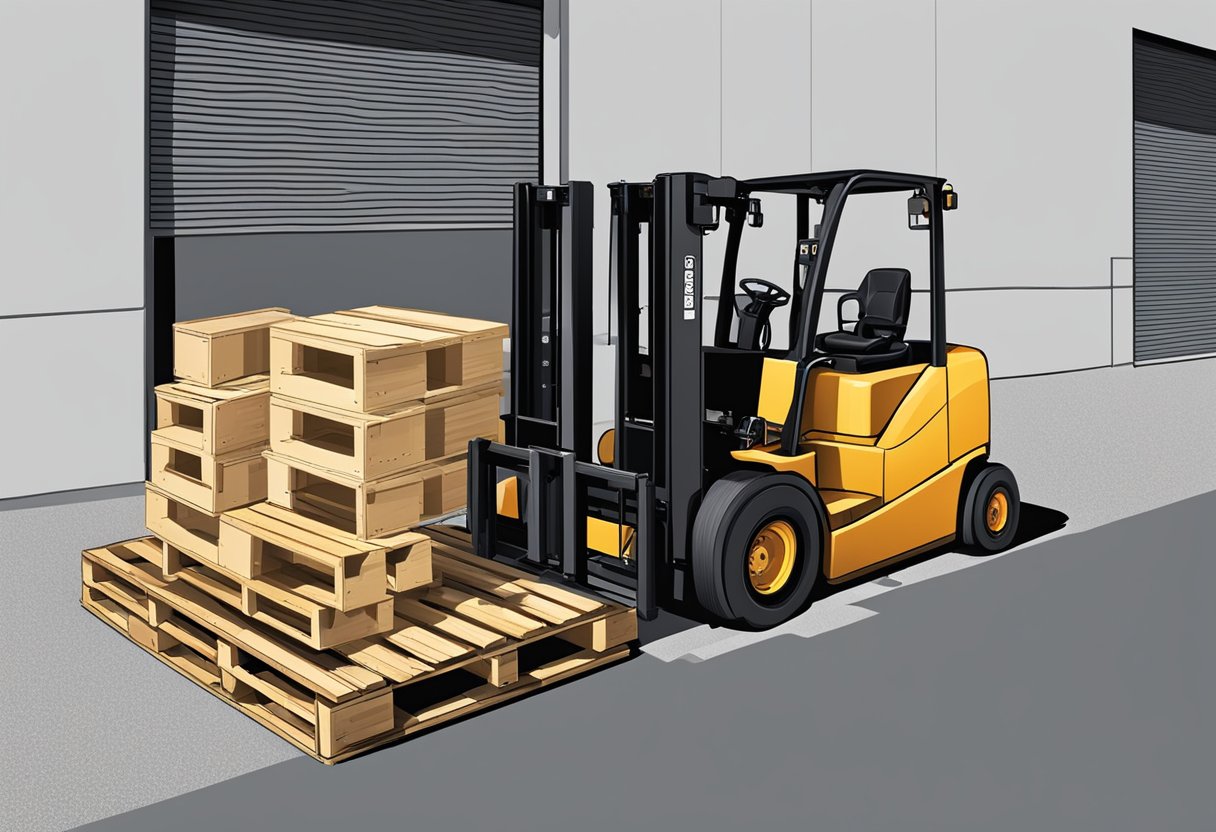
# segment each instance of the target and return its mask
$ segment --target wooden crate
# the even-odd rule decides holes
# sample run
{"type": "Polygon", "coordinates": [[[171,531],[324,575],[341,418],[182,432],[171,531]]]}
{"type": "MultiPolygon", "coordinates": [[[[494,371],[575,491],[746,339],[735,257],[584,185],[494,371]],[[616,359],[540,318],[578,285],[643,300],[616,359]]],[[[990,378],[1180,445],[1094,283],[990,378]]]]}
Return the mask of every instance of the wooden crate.
{"type": "Polygon", "coordinates": [[[330,651],[315,651],[291,642],[183,580],[165,581],[137,550],[157,545],[149,538],[86,551],[84,607],[158,658],[317,759],[327,763],[337,762],[628,657],[637,632],[633,610],[587,597],[449,547],[437,555],[442,584],[398,606],[391,632],[330,651]]]}
{"type": "Polygon", "coordinates": [[[460,393],[464,388],[502,379],[502,339],[508,334],[506,325],[385,307],[368,307],[288,322],[270,328],[272,393],[339,409],[368,413],[381,412],[418,400],[433,400],[460,393]]]}
{"type": "Polygon", "coordinates": [[[346,411],[276,395],[270,399],[270,449],[275,453],[354,477],[377,479],[405,471],[422,463],[466,452],[470,440],[479,437],[497,439],[500,420],[501,382],[494,381],[440,401],[410,405],[380,413],[369,414],[346,411]]]}
{"type": "Polygon", "coordinates": [[[205,454],[222,454],[249,447],[267,445],[269,436],[270,410],[269,376],[263,374],[211,389],[191,382],[176,382],[155,387],[157,421],[156,428],[162,435],[205,454]]]}
{"type": "Polygon", "coordinates": [[[156,430],[151,434],[151,468],[153,484],[165,493],[206,513],[213,514],[266,499],[266,464],[260,448],[248,448],[221,455],[205,454],[156,430]]]}
{"type": "Polygon", "coordinates": [[[205,512],[159,489],[151,483],[147,483],[145,495],[145,523],[147,528],[160,539],[209,563],[217,563],[219,559],[218,547],[221,523],[218,514],[205,512]]]}
{"type": "Polygon", "coordinates": [[[367,541],[270,503],[261,503],[226,513],[220,529],[219,565],[244,579],[258,578],[323,604],[345,611],[387,599],[389,591],[404,592],[432,583],[431,538],[416,532],[406,532],[390,537],[367,541]]]}
{"type": "Polygon", "coordinates": [[[230,315],[180,322],[174,325],[174,374],[177,378],[212,387],[237,378],[269,372],[269,327],[274,324],[292,320],[296,317],[284,308],[268,308],[230,315]]]}
{"type": "Polygon", "coordinates": [[[466,455],[462,455],[422,465],[407,472],[376,480],[364,480],[277,454],[266,450],[263,454],[267,462],[267,500],[271,503],[326,523],[365,540],[389,536],[411,529],[423,520],[453,512],[465,504],[467,487],[466,455]]]}

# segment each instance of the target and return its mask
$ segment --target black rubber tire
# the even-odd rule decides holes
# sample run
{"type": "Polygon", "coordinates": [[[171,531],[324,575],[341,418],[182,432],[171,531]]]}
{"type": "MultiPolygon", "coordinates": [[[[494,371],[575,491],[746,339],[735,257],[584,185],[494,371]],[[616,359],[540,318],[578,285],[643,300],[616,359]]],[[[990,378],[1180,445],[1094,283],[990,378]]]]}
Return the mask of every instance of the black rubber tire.
{"type": "Polygon", "coordinates": [[[804,478],[788,473],[736,471],[712,484],[695,517],[692,539],[692,569],[698,601],[705,610],[726,622],[738,622],[760,630],[778,625],[801,612],[820,576],[826,513],[817,494],[804,478]],[[790,579],[785,588],[768,598],[753,591],[747,576],[747,553],[754,535],[766,523],[776,518],[785,519],[793,526],[798,542],[798,553],[790,579]]]}
{"type": "Polygon", "coordinates": [[[960,537],[965,546],[979,553],[996,553],[1008,548],[1013,542],[1017,534],[1020,517],[1020,495],[1015,477],[1006,466],[990,462],[979,470],[972,480],[966,492],[960,519],[960,537]],[[999,490],[1004,490],[1008,501],[1007,520],[999,533],[989,531],[985,518],[985,510],[993,494],[999,490]]]}

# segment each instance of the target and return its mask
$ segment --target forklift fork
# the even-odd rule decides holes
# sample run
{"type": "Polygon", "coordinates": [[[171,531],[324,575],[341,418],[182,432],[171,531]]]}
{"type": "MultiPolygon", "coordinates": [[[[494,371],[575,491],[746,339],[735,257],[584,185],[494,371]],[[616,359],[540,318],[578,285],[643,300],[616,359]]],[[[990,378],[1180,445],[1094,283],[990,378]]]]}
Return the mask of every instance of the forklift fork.
{"type": "Polygon", "coordinates": [[[657,609],[654,515],[655,511],[654,485],[649,477],[577,460],[574,453],[534,446],[523,448],[501,444],[482,438],[470,442],[468,466],[468,520],[475,554],[484,557],[504,556],[536,570],[558,570],[566,580],[594,590],[588,581],[592,576],[623,590],[632,589],[639,618],[653,620],[657,609]],[[632,519],[635,532],[632,550],[633,562],[629,568],[606,569],[590,554],[587,544],[588,506],[605,501],[591,492],[606,490],[615,493],[621,509],[618,523],[627,524],[627,503],[633,502],[632,519]],[[518,477],[527,484],[526,500],[521,493],[519,522],[524,535],[512,535],[499,524],[508,519],[498,514],[497,488],[500,472],[518,477]]]}

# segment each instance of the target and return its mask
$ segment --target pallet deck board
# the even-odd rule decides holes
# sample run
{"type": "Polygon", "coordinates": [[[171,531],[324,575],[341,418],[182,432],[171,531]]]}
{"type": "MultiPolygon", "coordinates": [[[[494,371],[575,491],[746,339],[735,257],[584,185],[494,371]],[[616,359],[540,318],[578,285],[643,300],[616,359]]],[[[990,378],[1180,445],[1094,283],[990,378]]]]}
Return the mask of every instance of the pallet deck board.
{"type": "Polygon", "coordinates": [[[476,563],[448,554],[449,570],[439,567],[435,585],[394,597],[393,630],[328,650],[312,650],[249,618],[232,606],[232,583],[241,577],[186,553],[165,556],[170,547],[153,538],[141,538],[82,553],[82,606],[161,661],[320,761],[332,763],[367,752],[460,717],[522,696],[561,680],[628,657],[637,632],[633,611],[608,602],[597,602],[594,610],[580,610],[589,599],[552,586],[558,599],[529,592],[525,585],[536,581],[503,565],[489,563],[479,578],[476,563]],[[166,578],[155,561],[172,560],[177,570],[166,578]],[[529,607],[546,610],[559,624],[527,611],[529,607]],[[607,624],[625,617],[634,627],[607,624]],[[568,612],[556,615],[551,605],[559,605],[568,612]],[[211,596],[212,591],[227,596],[226,602],[211,596]]]}

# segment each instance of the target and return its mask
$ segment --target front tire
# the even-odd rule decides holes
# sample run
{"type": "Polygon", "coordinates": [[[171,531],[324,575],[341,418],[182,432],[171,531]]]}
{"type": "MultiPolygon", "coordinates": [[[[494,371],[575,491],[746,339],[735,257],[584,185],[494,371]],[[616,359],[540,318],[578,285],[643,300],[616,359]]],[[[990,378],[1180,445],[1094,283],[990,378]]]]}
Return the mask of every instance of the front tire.
{"type": "Polygon", "coordinates": [[[692,569],[697,596],[703,608],[723,620],[761,629],[776,626],[797,614],[804,607],[820,575],[825,514],[811,485],[795,474],[740,471],[726,475],[710,487],[693,523],[692,569]]]}
{"type": "Polygon", "coordinates": [[[967,491],[960,518],[960,535],[964,545],[979,553],[994,553],[1002,551],[1010,546],[1016,536],[1020,519],[1020,495],[1014,474],[1005,466],[998,464],[987,464],[976,474],[967,491]]]}

